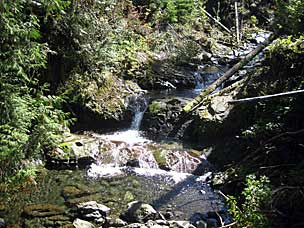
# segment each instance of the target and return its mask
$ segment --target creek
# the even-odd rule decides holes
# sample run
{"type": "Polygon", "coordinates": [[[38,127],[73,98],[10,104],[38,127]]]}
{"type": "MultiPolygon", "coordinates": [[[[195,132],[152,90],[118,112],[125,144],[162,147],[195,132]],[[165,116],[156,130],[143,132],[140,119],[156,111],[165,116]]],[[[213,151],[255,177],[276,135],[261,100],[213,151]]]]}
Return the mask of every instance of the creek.
{"type": "Polygon", "coordinates": [[[191,90],[179,90],[153,91],[148,93],[149,99],[139,97],[135,99],[133,108],[134,116],[129,128],[105,134],[99,134],[95,132],[90,132],[86,134],[99,143],[95,145],[102,145],[107,147],[107,152],[100,154],[97,147],[91,148],[91,152],[95,159],[94,163],[85,169],[50,169],[42,171],[36,181],[35,186],[16,193],[8,198],[4,204],[6,208],[3,216],[8,224],[18,224],[23,227],[62,227],[78,217],[75,207],[79,202],[96,201],[111,208],[111,217],[117,218],[126,209],[129,202],[137,200],[151,205],[169,219],[194,221],[212,216],[218,219],[215,213],[219,212],[225,214],[226,209],[222,199],[211,188],[209,182],[211,175],[212,167],[206,160],[205,156],[188,147],[184,146],[182,142],[170,141],[155,142],[147,137],[144,132],[140,131],[140,125],[149,100],[159,98],[175,97],[192,98],[196,96],[202,88],[210,84],[221,75],[221,69],[214,68],[207,68],[202,72],[197,72],[198,83],[196,88],[191,90]],[[46,219],[41,216],[36,217],[32,214],[23,212],[25,207],[29,212],[32,205],[54,205],[65,208],[61,218],[46,219]],[[200,169],[199,175],[193,175],[198,173],[197,169],[200,169]],[[170,163],[170,165],[162,164],[163,163],[170,163]]]}

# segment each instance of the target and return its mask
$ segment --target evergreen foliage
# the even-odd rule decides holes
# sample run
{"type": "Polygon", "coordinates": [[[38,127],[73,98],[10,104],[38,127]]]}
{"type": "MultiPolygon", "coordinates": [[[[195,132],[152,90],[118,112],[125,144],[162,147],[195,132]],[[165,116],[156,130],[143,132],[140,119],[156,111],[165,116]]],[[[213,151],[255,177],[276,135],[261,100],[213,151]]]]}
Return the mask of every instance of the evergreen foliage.
{"type": "MultiPolygon", "coordinates": [[[[0,28],[1,32],[0,39],[0,125],[0,181],[7,180],[7,177],[17,174],[21,168],[27,168],[22,164],[25,159],[41,157],[44,149],[52,147],[58,140],[66,123],[65,119],[66,115],[60,108],[63,99],[58,97],[47,95],[47,87],[39,84],[39,82],[42,70],[47,66],[47,56],[50,51],[47,44],[40,42],[40,21],[37,15],[33,14],[32,7],[28,1],[19,0],[21,1],[2,1],[0,9],[1,13],[0,28]]],[[[49,13],[54,13],[55,7],[47,8],[49,13]]],[[[50,1],[59,6],[61,1],[50,1]]]]}

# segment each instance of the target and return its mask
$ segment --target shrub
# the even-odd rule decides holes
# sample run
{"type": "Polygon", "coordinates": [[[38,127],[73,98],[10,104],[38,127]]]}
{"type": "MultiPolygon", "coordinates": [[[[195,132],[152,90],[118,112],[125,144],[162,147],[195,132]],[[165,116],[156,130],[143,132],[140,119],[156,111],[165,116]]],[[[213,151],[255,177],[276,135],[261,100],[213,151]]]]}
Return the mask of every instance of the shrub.
{"type": "Polygon", "coordinates": [[[255,175],[248,175],[246,179],[245,187],[242,192],[243,202],[239,208],[236,198],[232,196],[228,197],[227,203],[229,207],[229,212],[237,223],[237,227],[268,227],[268,221],[265,215],[263,214],[262,209],[265,204],[269,198],[270,194],[269,180],[266,176],[261,176],[258,180],[255,175]]]}

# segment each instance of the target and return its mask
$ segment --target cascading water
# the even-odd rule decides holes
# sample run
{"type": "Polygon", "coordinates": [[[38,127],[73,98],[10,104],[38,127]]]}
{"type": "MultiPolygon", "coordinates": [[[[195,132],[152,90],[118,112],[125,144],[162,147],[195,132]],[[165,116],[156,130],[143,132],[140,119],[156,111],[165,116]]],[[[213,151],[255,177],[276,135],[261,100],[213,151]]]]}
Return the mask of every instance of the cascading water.
{"type": "Polygon", "coordinates": [[[147,107],[147,101],[145,97],[139,96],[141,97],[135,97],[133,103],[134,103],[133,108],[134,115],[130,128],[130,130],[135,130],[139,131],[140,125],[143,118],[144,112],[146,111],[147,107]]]}

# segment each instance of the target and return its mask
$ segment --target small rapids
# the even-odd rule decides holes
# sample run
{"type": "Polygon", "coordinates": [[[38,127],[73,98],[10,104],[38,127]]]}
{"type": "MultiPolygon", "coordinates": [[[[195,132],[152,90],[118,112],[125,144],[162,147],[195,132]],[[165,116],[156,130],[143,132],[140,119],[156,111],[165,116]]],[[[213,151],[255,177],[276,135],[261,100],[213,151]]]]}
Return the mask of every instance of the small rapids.
{"type": "Polygon", "coordinates": [[[6,214],[7,221],[14,223],[20,222],[24,207],[28,205],[57,205],[64,208],[72,219],[76,216],[71,208],[81,202],[96,201],[111,208],[111,216],[118,217],[125,210],[128,203],[135,200],[142,201],[152,205],[158,212],[171,214],[171,219],[190,220],[197,214],[207,214],[211,211],[225,211],[225,207],[220,196],[213,191],[208,182],[211,176],[212,168],[205,158],[192,149],[184,148],[182,144],[175,142],[155,142],[146,138],[140,130],[140,125],[148,103],[146,98],[137,96],[131,104],[134,115],[133,120],[128,129],[105,134],[90,132],[84,135],[76,135],[69,140],[74,143],[70,146],[75,152],[90,151],[89,156],[94,159],[93,163],[84,170],[47,170],[39,176],[34,190],[27,190],[17,193],[5,206],[15,213],[6,214]]]}

